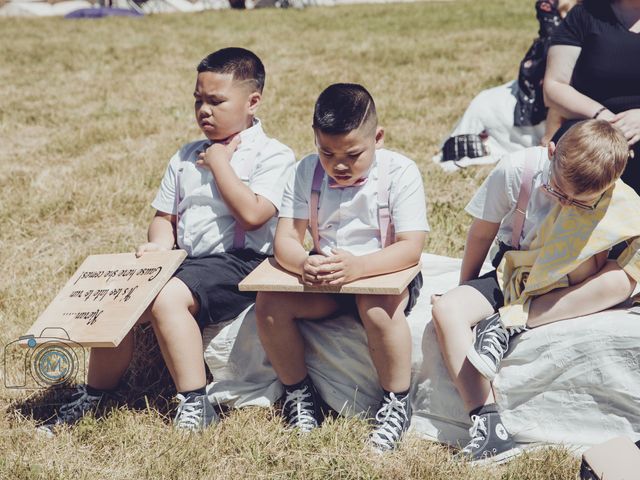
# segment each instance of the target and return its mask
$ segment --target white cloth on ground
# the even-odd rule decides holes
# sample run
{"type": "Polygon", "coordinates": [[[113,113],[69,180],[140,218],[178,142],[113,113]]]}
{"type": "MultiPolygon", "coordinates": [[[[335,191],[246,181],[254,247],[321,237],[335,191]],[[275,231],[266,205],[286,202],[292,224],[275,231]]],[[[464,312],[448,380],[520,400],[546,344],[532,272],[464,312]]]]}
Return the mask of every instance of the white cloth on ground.
{"type": "MultiPolygon", "coordinates": [[[[528,331],[514,339],[512,349],[505,358],[494,386],[505,425],[519,443],[548,442],[576,446],[593,445],[619,435],[627,435],[634,440],[640,439],[640,316],[619,307],[584,318],[568,320],[528,331]]],[[[469,418],[444,366],[431,319],[430,295],[456,287],[461,263],[459,259],[422,254],[424,285],[417,303],[408,318],[413,340],[412,365],[412,394],[413,413],[411,430],[422,437],[456,445],[468,442],[469,418]]],[[[347,415],[374,412],[381,398],[381,392],[367,348],[365,333],[360,323],[349,317],[342,316],[326,321],[301,321],[300,325],[307,344],[306,358],[310,373],[321,394],[331,407],[347,415]]],[[[267,360],[257,337],[253,307],[249,308],[229,324],[205,329],[205,358],[216,380],[208,386],[208,395],[213,402],[235,407],[254,405],[269,406],[280,397],[282,388],[267,360]]]]}
{"type": "Polygon", "coordinates": [[[497,163],[506,154],[529,147],[539,145],[545,131],[545,121],[534,126],[518,127],[514,126],[514,112],[516,104],[516,97],[517,81],[511,81],[499,86],[481,91],[471,102],[452,131],[442,142],[441,148],[449,137],[466,134],[478,134],[486,130],[489,136],[485,143],[490,153],[484,157],[471,158],[465,157],[458,161],[442,161],[442,150],[432,158],[433,162],[438,164],[446,171],[456,171],[465,166],[497,163]]]}

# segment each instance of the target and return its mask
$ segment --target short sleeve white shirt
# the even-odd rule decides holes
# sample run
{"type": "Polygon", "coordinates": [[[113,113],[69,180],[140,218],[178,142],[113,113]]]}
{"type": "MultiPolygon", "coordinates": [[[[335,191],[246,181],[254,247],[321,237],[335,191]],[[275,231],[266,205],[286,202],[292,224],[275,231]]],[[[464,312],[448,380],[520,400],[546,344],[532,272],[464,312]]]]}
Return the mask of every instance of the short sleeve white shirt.
{"type": "Polygon", "coordinates": [[[532,151],[536,159],[534,167],[533,182],[531,195],[527,206],[525,220],[520,241],[520,248],[525,250],[529,248],[537,231],[555,203],[543,190],[542,185],[548,182],[550,167],[547,149],[543,147],[533,147],[513,153],[504,157],[488,176],[474,196],[465,208],[466,212],[475,217],[489,222],[500,223],[497,240],[511,246],[512,228],[515,210],[520,190],[527,151],[532,151]]]}
{"type": "MultiPolygon", "coordinates": [[[[422,178],[419,169],[413,161],[398,153],[384,149],[378,149],[366,182],[362,185],[342,188],[328,188],[328,175],[324,176],[319,197],[318,228],[320,247],[323,253],[330,254],[332,248],[344,249],[355,255],[364,255],[380,250],[382,246],[378,216],[378,161],[388,161],[390,217],[396,233],[415,231],[429,231],[426,212],[426,202],[422,178]]],[[[309,208],[314,170],[319,159],[317,154],[312,154],[300,161],[286,188],[279,217],[301,219],[309,219],[309,208]]]]}
{"type": "MultiPolygon", "coordinates": [[[[207,167],[198,167],[195,163],[199,153],[203,151],[210,142],[205,139],[185,145],[171,158],[152,206],[162,212],[178,215],[177,230],[177,243],[179,247],[185,249],[190,257],[199,257],[232,250],[236,222],[231,212],[221,196],[212,173],[207,167]],[[180,193],[176,199],[176,190],[180,193]]],[[[241,143],[231,159],[231,166],[242,182],[249,186],[255,194],[265,197],[279,210],[285,185],[295,163],[295,156],[292,150],[274,139],[267,137],[262,128],[260,121],[256,119],[253,126],[240,133],[241,143]]],[[[272,246],[277,220],[276,215],[257,230],[245,232],[245,247],[264,254],[272,254],[272,246]]]]}

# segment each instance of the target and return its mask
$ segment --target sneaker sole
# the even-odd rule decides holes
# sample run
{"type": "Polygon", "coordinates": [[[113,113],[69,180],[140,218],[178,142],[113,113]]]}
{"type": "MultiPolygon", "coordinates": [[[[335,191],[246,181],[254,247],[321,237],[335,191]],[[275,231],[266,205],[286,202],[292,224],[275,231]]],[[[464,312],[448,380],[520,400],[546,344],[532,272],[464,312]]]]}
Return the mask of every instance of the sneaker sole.
{"type": "Polygon", "coordinates": [[[515,458],[515,457],[525,452],[519,447],[514,447],[514,448],[501,453],[497,455],[469,462],[471,466],[494,465],[498,465],[506,463],[510,461],[515,458]]]}
{"type": "Polygon", "coordinates": [[[483,359],[481,355],[479,355],[475,348],[472,344],[467,353],[466,357],[467,359],[481,375],[490,381],[494,380],[498,372],[493,371],[487,364],[483,359]]]}

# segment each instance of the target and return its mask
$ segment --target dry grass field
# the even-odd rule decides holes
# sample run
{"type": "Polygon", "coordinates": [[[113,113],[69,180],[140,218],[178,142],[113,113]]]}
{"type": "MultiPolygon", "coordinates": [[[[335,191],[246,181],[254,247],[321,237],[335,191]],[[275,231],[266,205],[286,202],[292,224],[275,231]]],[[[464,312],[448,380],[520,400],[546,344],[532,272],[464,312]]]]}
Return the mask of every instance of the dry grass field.
{"type": "MultiPolygon", "coordinates": [[[[328,84],[337,81],[361,82],[371,90],[387,132],[387,145],[415,159],[421,167],[428,196],[431,231],[425,251],[461,257],[468,219],[461,209],[487,173],[487,167],[446,174],[430,162],[439,142],[476,92],[515,77],[519,60],[537,32],[532,0],[461,0],[457,1],[289,10],[230,11],[77,21],[61,19],[0,19],[0,326],[2,346],[22,335],[88,254],[130,251],[144,239],[153,210],[149,207],[168,160],[179,145],[200,136],[191,113],[195,65],[208,53],[223,46],[239,45],[256,51],[268,67],[265,99],[260,114],[269,133],[291,146],[299,157],[313,150],[311,115],[316,96],[328,84]]],[[[10,479],[346,478],[479,480],[484,479],[543,480],[576,478],[578,463],[565,449],[551,449],[524,456],[506,466],[485,470],[454,463],[447,447],[410,437],[397,453],[374,458],[361,447],[368,427],[359,420],[337,419],[303,439],[285,432],[273,410],[255,409],[230,412],[220,425],[199,436],[185,437],[171,431],[169,414],[173,389],[149,333],[140,333],[137,360],[116,399],[99,419],[89,418],[52,439],[35,435],[35,421],[47,416],[60,398],[56,392],[25,392],[2,388],[0,395],[0,479],[10,479]]]]}

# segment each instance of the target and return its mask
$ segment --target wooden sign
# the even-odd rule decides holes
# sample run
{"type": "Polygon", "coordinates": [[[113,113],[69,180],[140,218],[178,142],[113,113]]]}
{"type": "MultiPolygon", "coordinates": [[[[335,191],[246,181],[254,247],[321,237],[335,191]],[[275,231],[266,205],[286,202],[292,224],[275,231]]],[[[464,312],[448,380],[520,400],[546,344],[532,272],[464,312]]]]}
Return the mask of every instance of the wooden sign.
{"type": "Polygon", "coordinates": [[[274,258],[267,258],[239,284],[239,291],[268,291],[291,292],[328,293],[369,294],[387,294],[396,295],[401,293],[409,284],[414,277],[420,272],[421,264],[397,272],[371,277],[356,280],[347,284],[336,286],[328,285],[308,286],[303,284],[300,276],[286,270],[277,264],[274,258]]]}
{"type": "MultiPolygon", "coordinates": [[[[185,258],[187,254],[183,249],[161,252],[148,252],[137,259],[133,253],[94,255],[88,256],[71,278],[32,326],[27,334],[39,338],[46,338],[50,343],[58,339],[63,343],[67,339],[70,343],[90,347],[116,347],[133,326],[185,258]]],[[[20,337],[24,346],[28,343],[25,337],[20,337]]]]}

